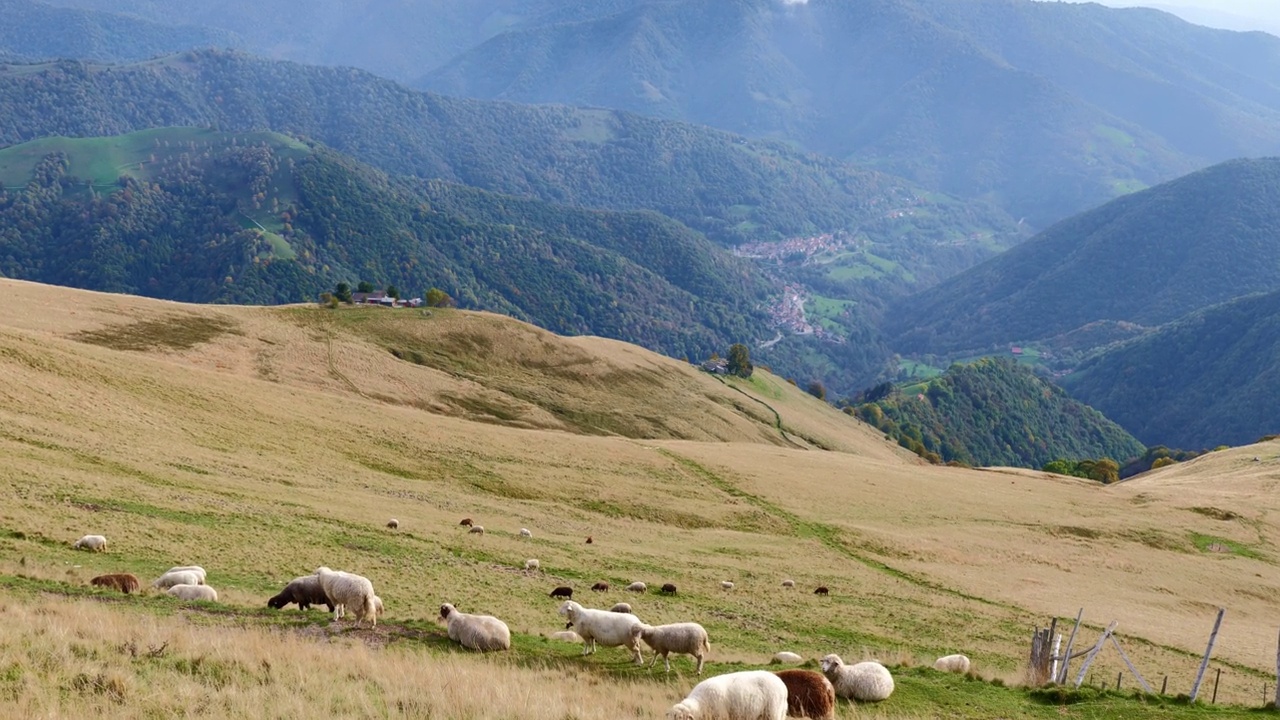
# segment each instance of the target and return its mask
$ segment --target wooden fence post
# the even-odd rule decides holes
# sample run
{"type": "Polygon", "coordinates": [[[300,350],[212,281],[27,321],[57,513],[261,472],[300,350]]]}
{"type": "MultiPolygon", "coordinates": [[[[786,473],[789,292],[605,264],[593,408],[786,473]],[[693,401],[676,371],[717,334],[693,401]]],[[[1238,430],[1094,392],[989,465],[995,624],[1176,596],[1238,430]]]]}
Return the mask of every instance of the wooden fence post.
{"type": "Polygon", "coordinates": [[[1190,693],[1190,699],[1193,703],[1196,701],[1201,684],[1209,663],[1213,647],[1226,609],[1220,607],[1214,624],[1204,656],[1190,693]]]}
{"type": "Polygon", "coordinates": [[[1059,673],[1063,658],[1060,654],[1062,642],[1062,637],[1061,633],[1057,633],[1054,638],[1053,648],[1051,658],[1051,670],[1050,674],[1051,680],[1054,684],[1059,684],[1059,673]]]}
{"type": "Polygon", "coordinates": [[[1277,657],[1277,680],[1275,700],[1274,704],[1275,708],[1280,709],[1280,640],[1278,640],[1277,657]]]}
{"type": "MultiPolygon", "coordinates": [[[[1062,655],[1062,660],[1060,668],[1060,675],[1054,680],[1060,684],[1066,683],[1069,670],[1068,666],[1070,661],[1073,644],[1082,619],[1084,609],[1080,608],[1073,629],[1069,637],[1066,648],[1062,655]]],[[[1278,673],[1280,673],[1280,654],[1278,654],[1278,673]]],[[[1278,706],[1280,706],[1280,699],[1278,699],[1278,706]]]]}
{"type": "Polygon", "coordinates": [[[1166,694],[1168,677],[1166,674],[1163,679],[1161,692],[1159,693],[1162,695],[1166,694]]]}
{"type": "Polygon", "coordinates": [[[1078,673],[1074,686],[1079,688],[1084,679],[1086,672],[1100,650],[1101,650],[1107,639],[1114,631],[1119,621],[1113,620],[1104,631],[1097,643],[1089,652],[1086,656],[1078,673]]]}
{"type": "Polygon", "coordinates": [[[1216,704],[1216,697],[1221,674],[1221,668],[1217,668],[1216,671],[1214,687],[1212,695],[1211,704],[1216,704]]]}
{"type": "Polygon", "coordinates": [[[1128,657],[1114,634],[1112,634],[1111,639],[1122,659],[1146,694],[1152,694],[1152,690],[1135,666],[1128,657]]]}

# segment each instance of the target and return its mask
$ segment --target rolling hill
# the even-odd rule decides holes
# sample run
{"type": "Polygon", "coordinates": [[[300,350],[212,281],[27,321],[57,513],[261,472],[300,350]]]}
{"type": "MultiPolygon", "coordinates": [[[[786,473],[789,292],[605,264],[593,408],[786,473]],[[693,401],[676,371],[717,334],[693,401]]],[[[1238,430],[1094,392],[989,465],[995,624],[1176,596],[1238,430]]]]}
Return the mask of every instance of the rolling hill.
{"type": "Polygon", "coordinates": [[[9,62],[22,60],[28,62],[65,58],[106,62],[130,62],[202,47],[234,47],[240,45],[232,33],[215,28],[153,22],[137,17],[101,11],[57,7],[32,0],[0,0],[0,12],[6,20],[0,28],[0,57],[9,62]]]}
{"type": "MultiPolygon", "coordinates": [[[[1248,294],[1280,289],[1280,261],[1275,250],[1280,231],[1280,158],[1231,161],[1114,201],[1060,223],[1014,249],[930,289],[900,301],[887,316],[887,330],[899,352],[960,353],[1005,348],[1008,344],[1066,336],[1102,322],[1124,322],[1152,328],[1203,308],[1248,294]]],[[[1082,332],[1075,339],[1087,348],[1092,342],[1109,342],[1113,335],[1082,332]]]]}
{"type": "MultiPolygon", "coordinates": [[[[708,674],[763,667],[780,646],[811,656],[878,657],[893,666],[898,690],[876,715],[1052,718],[1080,711],[1099,717],[1200,717],[1208,709],[1090,689],[1061,701],[1018,686],[1028,626],[1087,607],[1078,645],[1090,642],[1115,618],[1131,660],[1150,678],[1169,674],[1171,692],[1189,687],[1216,606],[1229,608],[1214,655],[1223,673],[1214,716],[1244,718],[1273,669],[1270,602],[1276,558],[1273,481],[1280,458],[1276,442],[1217,453],[1110,487],[1038,472],[931,467],[920,464],[865,426],[764,373],[751,382],[720,380],[637,348],[595,338],[559,338],[504,318],[453,310],[424,315],[373,310],[197,306],[0,280],[0,375],[0,487],[9,500],[0,511],[0,596],[15,619],[2,630],[12,703],[23,712],[78,714],[106,701],[122,716],[172,713],[178,700],[258,718],[324,702],[336,716],[361,715],[370,691],[406,715],[416,711],[408,687],[438,712],[479,717],[562,718],[571,694],[582,718],[652,717],[694,684],[682,657],[671,675],[634,668],[614,649],[582,659],[579,648],[546,639],[564,625],[546,591],[563,583],[582,590],[597,580],[678,584],[678,595],[627,595],[647,622],[698,619],[714,638],[708,674]],[[388,611],[373,631],[310,612],[268,610],[262,603],[281,583],[324,563],[373,578],[388,611]],[[220,596],[217,604],[185,607],[153,593],[121,598],[86,587],[88,577],[127,570],[147,579],[177,562],[203,565],[220,596]],[[457,650],[431,618],[446,600],[502,617],[513,630],[513,650],[484,660],[457,650]],[[546,390],[509,421],[467,408],[469,399],[522,400],[511,391],[534,385],[546,390]],[[552,401],[621,419],[615,434],[600,435],[552,411],[552,401]],[[975,660],[979,679],[939,674],[920,661],[960,648],[975,660]],[[440,695],[443,668],[456,680],[482,670],[494,693],[440,695]],[[438,349],[437,366],[402,361],[389,352],[410,336],[438,349]],[[110,537],[106,554],[74,553],[69,541],[91,530],[110,537]],[[653,435],[629,418],[658,401],[670,423],[653,435]],[[785,428],[831,446],[783,438],[761,403],[774,408],[785,428]],[[317,684],[316,664],[337,660],[346,670],[317,684]],[[457,528],[458,517],[474,516],[488,531],[480,538],[457,528]],[[541,558],[541,573],[522,572],[527,557],[541,558]],[[801,592],[778,587],[783,577],[796,579],[801,592]],[[832,588],[828,598],[807,591],[820,583],[832,588]]],[[[1098,657],[1097,676],[1114,678],[1122,662],[1109,650],[1098,657]]]]}
{"type": "Polygon", "coordinates": [[[608,16],[514,28],[477,46],[424,76],[418,86],[440,92],[490,99],[603,106],[710,125],[749,135],[787,139],[811,150],[864,163],[955,195],[987,197],[1040,228],[1128,191],[1167,180],[1216,161],[1280,151],[1280,38],[1200,28],[1158,11],[1108,9],[1095,4],[1047,3],[1024,0],[876,0],[867,2],[750,0],[701,2],[632,2],[608,16]]]}
{"type": "Polygon", "coordinates": [[[1198,449],[1247,444],[1265,435],[1280,433],[1280,392],[1276,391],[1280,369],[1280,292],[1242,298],[1189,315],[1132,341],[1121,344],[1084,363],[1061,381],[1070,393],[1107,414],[1148,444],[1161,443],[1171,447],[1198,449]]]}

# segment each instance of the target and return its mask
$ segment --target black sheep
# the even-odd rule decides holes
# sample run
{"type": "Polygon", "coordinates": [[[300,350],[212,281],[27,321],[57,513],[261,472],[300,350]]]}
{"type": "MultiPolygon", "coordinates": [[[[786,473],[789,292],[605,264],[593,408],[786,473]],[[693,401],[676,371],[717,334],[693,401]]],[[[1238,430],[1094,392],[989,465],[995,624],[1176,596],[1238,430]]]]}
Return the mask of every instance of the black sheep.
{"type": "Polygon", "coordinates": [[[275,609],[281,609],[291,602],[298,604],[300,610],[307,610],[313,604],[325,604],[329,612],[333,612],[335,607],[325,594],[316,575],[297,577],[285,586],[281,592],[267,601],[268,606],[275,609]]]}

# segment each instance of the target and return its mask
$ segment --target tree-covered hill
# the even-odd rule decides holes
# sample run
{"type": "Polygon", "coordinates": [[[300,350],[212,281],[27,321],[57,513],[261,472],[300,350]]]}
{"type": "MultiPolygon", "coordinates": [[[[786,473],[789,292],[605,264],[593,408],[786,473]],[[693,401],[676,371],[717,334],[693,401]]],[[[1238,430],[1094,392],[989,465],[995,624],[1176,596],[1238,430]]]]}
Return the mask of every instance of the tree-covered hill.
{"type": "Polygon", "coordinates": [[[1106,413],[1144,442],[1193,449],[1249,444],[1266,435],[1280,433],[1280,291],[1238,299],[1192,314],[1143,337],[1122,344],[1089,361],[1063,380],[1064,387],[1074,396],[1106,413]]]}
{"type": "Polygon", "coordinates": [[[960,196],[988,196],[1039,228],[1126,192],[1229,158],[1280,151],[1280,38],[1199,28],[1162,12],[1023,0],[810,0],[801,3],[772,0],[634,1],[607,15],[516,27],[477,46],[424,76],[418,86],[446,93],[490,99],[603,106],[702,123],[754,136],[783,138],[835,157],[850,158],[960,196]]]}
{"type": "Polygon", "coordinates": [[[986,358],[967,365],[953,365],[946,373],[906,392],[885,385],[872,392],[872,400],[855,406],[853,413],[897,439],[900,444],[936,461],[988,466],[999,465],[1039,468],[1056,459],[1075,460],[1109,458],[1119,463],[1142,454],[1144,446],[1103,414],[1071,398],[1063,390],[1008,359],[986,358]]]}
{"type": "Polygon", "coordinates": [[[1280,158],[1231,161],[1114,201],[1056,225],[1018,247],[926,291],[902,300],[887,316],[888,330],[899,352],[951,353],[1006,348],[1008,344],[1061,336],[1102,320],[1156,326],[1209,306],[1251,293],[1280,290],[1280,158]]]}
{"type": "Polygon", "coordinates": [[[239,45],[239,41],[232,33],[215,28],[159,23],[132,16],[100,11],[58,7],[33,0],[0,0],[0,61],[34,61],[61,58],[117,62],[134,61],[201,47],[227,47],[239,45]]]}

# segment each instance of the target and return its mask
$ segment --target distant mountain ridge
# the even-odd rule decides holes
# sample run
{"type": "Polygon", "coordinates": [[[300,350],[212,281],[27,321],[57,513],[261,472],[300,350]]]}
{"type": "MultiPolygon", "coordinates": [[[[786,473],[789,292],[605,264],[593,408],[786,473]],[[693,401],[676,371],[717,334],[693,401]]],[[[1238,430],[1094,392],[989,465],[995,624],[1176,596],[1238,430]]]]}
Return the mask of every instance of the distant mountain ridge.
{"type": "Polygon", "coordinates": [[[33,0],[0,0],[0,16],[5,20],[0,25],[0,60],[30,62],[62,58],[98,61],[129,62],[201,47],[235,47],[242,43],[232,32],[210,27],[166,24],[109,12],[58,7],[33,0]]]}

